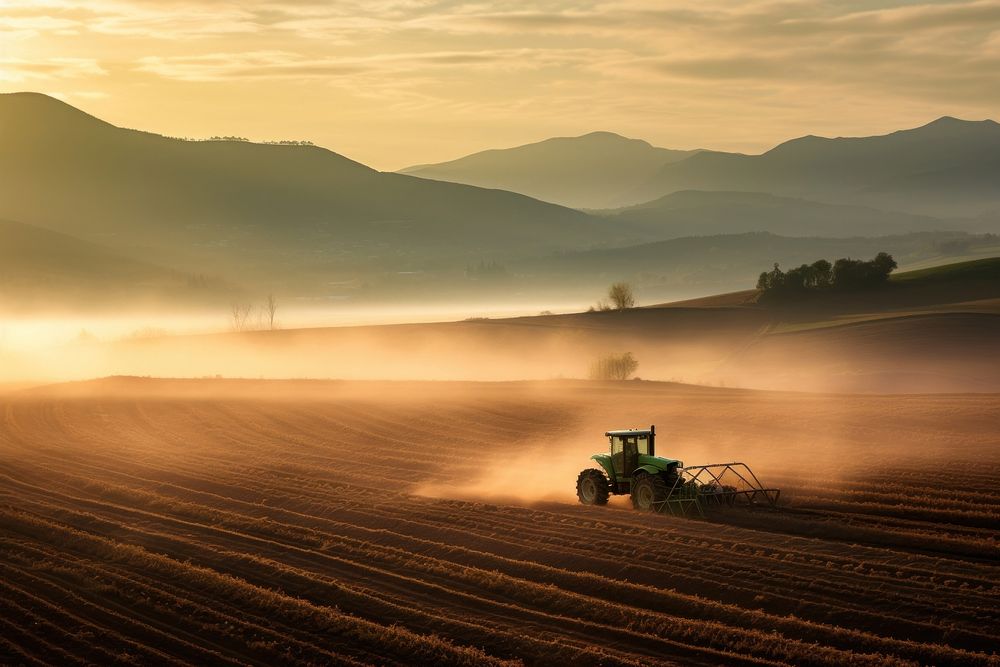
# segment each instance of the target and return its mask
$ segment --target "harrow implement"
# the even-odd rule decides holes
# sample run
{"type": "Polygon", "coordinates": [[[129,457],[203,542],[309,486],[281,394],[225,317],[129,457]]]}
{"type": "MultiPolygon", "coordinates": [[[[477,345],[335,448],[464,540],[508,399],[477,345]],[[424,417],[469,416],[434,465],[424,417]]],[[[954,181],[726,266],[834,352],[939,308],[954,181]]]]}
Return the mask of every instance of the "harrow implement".
{"type": "Polygon", "coordinates": [[[704,508],[712,506],[764,506],[775,507],[780,495],[779,489],[765,487],[749,467],[742,461],[677,468],[677,474],[664,499],[654,501],[651,506],[654,511],[682,515],[694,513],[704,516],[704,508]]]}
{"type": "Polygon", "coordinates": [[[577,497],[584,505],[606,505],[611,495],[629,495],[634,509],[685,515],[696,513],[704,517],[704,508],[710,506],[776,506],[780,490],[765,487],[746,464],[739,462],[686,466],[680,460],[656,455],[656,427],[651,425],[648,429],[613,430],[605,433],[609,440],[609,452],[590,456],[599,466],[585,469],[579,473],[577,480],[577,497]]]}

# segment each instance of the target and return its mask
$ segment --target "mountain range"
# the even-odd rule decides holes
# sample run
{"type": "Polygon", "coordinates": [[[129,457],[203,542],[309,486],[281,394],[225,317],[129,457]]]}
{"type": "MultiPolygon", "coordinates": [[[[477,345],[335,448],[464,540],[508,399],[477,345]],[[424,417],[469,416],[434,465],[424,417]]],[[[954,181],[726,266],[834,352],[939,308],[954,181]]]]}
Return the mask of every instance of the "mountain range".
{"type": "Polygon", "coordinates": [[[30,310],[39,304],[55,309],[81,307],[98,310],[126,303],[178,300],[193,304],[208,302],[233,293],[233,286],[205,275],[187,274],[117,253],[102,246],[84,241],[68,235],[7,220],[0,220],[0,305],[7,311],[30,310]]]}
{"type": "Polygon", "coordinates": [[[596,212],[632,231],[640,231],[651,236],[670,237],[743,233],[752,230],[796,237],[820,236],[833,237],[868,236],[875,234],[899,234],[908,232],[957,229],[987,232],[996,227],[985,220],[947,219],[857,205],[824,203],[795,197],[785,197],[757,192],[682,190],[639,205],[596,212]]]}
{"type": "Polygon", "coordinates": [[[507,149],[482,151],[450,162],[409,167],[399,172],[425,178],[514,191],[542,200],[577,208],[605,208],[613,206],[622,194],[656,177],[660,168],[694,155],[699,151],[682,151],[655,147],[642,140],[631,139],[609,132],[594,132],[578,137],[561,137],[507,149]]]}
{"type": "Polygon", "coordinates": [[[805,198],[831,203],[850,204],[910,212],[919,215],[962,217],[1000,211],[1000,125],[991,120],[969,121],[945,116],[923,126],[880,136],[830,138],[807,136],[787,141],[759,155],[704,150],[689,152],[671,151],[603,132],[571,139],[557,139],[512,149],[482,152],[451,162],[407,168],[404,173],[489,187],[502,187],[577,208],[614,208],[640,204],[684,190],[755,192],[805,198]],[[568,165],[554,176],[550,171],[555,165],[568,165]],[[624,170],[622,162],[631,160],[634,166],[624,170]]]}
{"type": "Polygon", "coordinates": [[[623,203],[638,203],[682,189],[751,191],[873,206],[932,215],[972,215],[1000,207],[1000,125],[991,120],[970,121],[944,117],[926,125],[881,136],[854,138],[828,138],[808,136],[788,141],[758,156],[706,151],[679,162],[664,165],[654,178],[622,196],[623,203]]]}
{"type": "MultiPolygon", "coordinates": [[[[612,274],[633,275],[632,250],[590,272],[567,256],[594,262],[602,253],[683,237],[707,237],[661,257],[661,263],[699,264],[699,253],[717,253],[717,235],[736,235],[725,244],[732,259],[749,231],[801,238],[786,261],[811,261],[829,238],[892,235],[895,240],[930,230],[997,232],[997,217],[981,206],[993,201],[996,123],[945,119],[914,130],[857,140],[805,138],[788,142],[760,156],[666,150],[608,133],[555,139],[504,151],[489,151],[447,164],[450,179],[477,172],[522,192],[496,189],[496,181],[474,185],[430,179],[431,167],[408,169],[414,175],[380,172],[327,149],[306,145],[274,145],[232,140],[189,141],[114,126],[54,98],[34,93],[0,94],[0,220],[0,248],[8,248],[0,274],[22,294],[69,293],[71,284],[108,296],[115,281],[129,284],[128,294],[144,291],[200,298],[242,288],[273,290],[306,298],[343,298],[335,286],[351,282],[362,292],[421,298],[450,289],[479,289],[494,274],[463,271],[471,265],[506,266],[548,279],[552,272],[533,269],[548,262],[573,268],[565,271],[582,290],[612,274]],[[901,192],[919,182],[944,209],[957,202],[947,217],[873,207],[855,202],[860,193],[901,192]],[[618,209],[581,210],[534,198],[530,194],[584,206],[645,190],[658,196],[618,209]],[[978,217],[957,217],[959,208],[978,217]]],[[[916,260],[941,254],[924,241],[898,242],[916,260]]],[[[992,238],[958,241],[953,254],[982,254],[992,238]]],[[[752,257],[755,266],[774,254],[757,242],[752,257]]],[[[645,269],[662,276],[653,258],[644,255],[645,269]]],[[[516,287],[523,293],[545,287],[528,281],[516,287]]]]}
{"type": "Polygon", "coordinates": [[[374,266],[398,269],[465,254],[492,255],[581,247],[610,242],[618,232],[592,216],[518,194],[377,171],[328,150],[312,146],[268,145],[237,141],[189,141],[115,127],[51,97],[25,93],[0,96],[0,217],[67,233],[145,258],[156,258],[187,269],[206,266],[242,273],[278,266],[374,266]]]}

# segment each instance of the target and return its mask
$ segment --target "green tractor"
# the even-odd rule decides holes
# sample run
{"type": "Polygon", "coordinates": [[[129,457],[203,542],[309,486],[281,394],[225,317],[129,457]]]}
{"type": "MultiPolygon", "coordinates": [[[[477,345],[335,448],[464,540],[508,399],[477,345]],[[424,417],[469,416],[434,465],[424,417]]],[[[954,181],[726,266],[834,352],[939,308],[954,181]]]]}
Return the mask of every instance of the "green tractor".
{"type": "Polygon", "coordinates": [[[607,505],[610,495],[630,495],[635,509],[648,510],[665,501],[681,480],[677,471],[683,468],[683,461],[655,456],[655,425],[647,430],[615,430],[604,433],[610,440],[610,453],[595,454],[590,457],[602,467],[585,469],[579,474],[577,482],[577,494],[581,503],[589,505],[607,505]]]}
{"type": "Polygon", "coordinates": [[[633,507],[640,510],[686,514],[691,511],[701,514],[704,506],[743,504],[753,506],[761,505],[776,506],[780,493],[779,489],[765,488],[746,464],[737,462],[685,467],[681,460],[655,456],[655,425],[647,429],[612,430],[605,433],[610,443],[610,453],[593,454],[590,458],[599,464],[601,468],[588,468],[579,473],[576,487],[579,501],[586,505],[607,505],[610,495],[630,495],[633,507]]]}

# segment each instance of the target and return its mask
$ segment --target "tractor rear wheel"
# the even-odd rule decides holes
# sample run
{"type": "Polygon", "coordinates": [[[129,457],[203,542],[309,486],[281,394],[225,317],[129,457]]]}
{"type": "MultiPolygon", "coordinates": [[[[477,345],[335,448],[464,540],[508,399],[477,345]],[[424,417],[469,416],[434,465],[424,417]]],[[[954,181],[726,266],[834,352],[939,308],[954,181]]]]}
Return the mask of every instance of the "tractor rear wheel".
{"type": "Polygon", "coordinates": [[[592,468],[584,470],[579,474],[577,482],[577,495],[580,502],[586,505],[607,505],[610,493],[610,484],[607,477],[604,472],[592,468]]]}
{"type": "Polygon", "coordinates": [[[665,480],[659,475],[642,474],[634,480],[631,496],[631,500],[634,508],[643,511],[648,511],[660,509],[660,504],[668,498],[669,489],[665,480]]]}

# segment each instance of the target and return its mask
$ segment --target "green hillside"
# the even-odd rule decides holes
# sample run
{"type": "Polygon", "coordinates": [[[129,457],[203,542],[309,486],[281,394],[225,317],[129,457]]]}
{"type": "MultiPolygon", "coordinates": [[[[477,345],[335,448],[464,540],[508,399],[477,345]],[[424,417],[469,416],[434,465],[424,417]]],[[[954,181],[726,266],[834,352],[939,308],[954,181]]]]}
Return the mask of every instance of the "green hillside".
{"type": "Polygon", "coordinates": [[[508,149],[482,151],[450,162],[409,167],[400,172],[426,178],[508,190],[547,201],[578,208],[603,208],[609,206],[621,195],[653,177],[661,166],[686,158],[698,151],[673,150],[655,147],[642,140],[631,139],[607,132],[595,132],[577,137],[561,137],[508,149]]]}
{"type": "Polygon", "coordinates": [[[973,281],[996,282],[1000,287],[1000,257],[991,257],[982,259],[942,265],[918,270],[902,272],[891,276],[891,280],[903,284],[912,285],[938,283],[945,283],[955,281],[973,281]]]}

